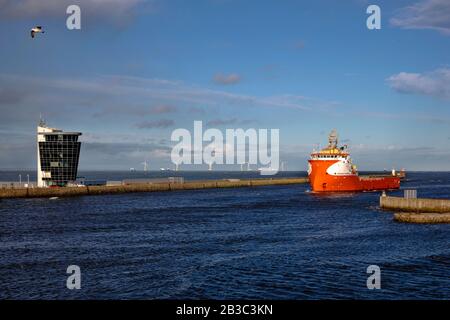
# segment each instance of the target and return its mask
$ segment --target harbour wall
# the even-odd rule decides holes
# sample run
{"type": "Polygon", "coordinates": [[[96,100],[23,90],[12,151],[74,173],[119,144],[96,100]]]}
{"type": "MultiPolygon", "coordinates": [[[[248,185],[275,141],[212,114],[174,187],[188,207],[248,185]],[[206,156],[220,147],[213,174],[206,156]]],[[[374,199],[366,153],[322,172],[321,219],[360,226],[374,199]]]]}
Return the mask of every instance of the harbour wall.
{"type": "Polygon", "coordinates": [[[450,213],[450,200],[442,199],[413,198],[408,198],[385,196],[380,196],[380,208],[388,210],[405,212],[428,213],[450,213]]]}
{"type": "Polygon", "coordinates": [[[308,178],[284,178],[272,179],[241,179],[213,180],[178,182],[153,183],[133,184],[128,184],[109,186],[88,186],[74,187],[52,188],[28,188],[0,189],[0,199],[11,198],[39,198],[62,197],[67,197],[91,195],[120,194],[124,193],[141,192],[153,192],[164,191],[187,190],[225,188],[254,187],[259,186],[282,185],[301,184],[308,182],[308,178]]]}
{"type": "Polygon", "coordinates": [[[450,213],[394,213],[394,220],[398,222],[412,223],[425,224],[446,223],[450,223],[450,213]]]}

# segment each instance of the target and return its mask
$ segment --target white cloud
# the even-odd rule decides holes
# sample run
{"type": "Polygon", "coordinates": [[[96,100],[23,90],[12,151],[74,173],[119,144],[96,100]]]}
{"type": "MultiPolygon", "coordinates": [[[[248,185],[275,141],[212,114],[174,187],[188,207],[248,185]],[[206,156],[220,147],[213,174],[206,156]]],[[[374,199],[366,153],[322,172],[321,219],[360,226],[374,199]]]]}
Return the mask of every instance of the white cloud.
{"type": "Polygon", "coordinates": [[[428,29],[435,30],[447,35],[450,35],[450,0],[423,0],[412,5],[401,9],[397,15],[390,20],[392,25],[407,29],[428,29]]]}
{"type": "Polygon", "coordinates": [[[431,72],[425,73],[413,73],[401,72],[388,78],[387,80],[391,87],[395,90],[402,93],[406,93],[419,94],[442,98],[445,99],[450,99],[450,68],[441,68],[431,72]]]}
{"type": "Polygon", "coordinates": [[[83,105],[100,114],[124,113],[118,106],[127,110],[129,105],[134,103],[137,105],[128,110],[134,114],[149,114],[148,101],[163,105],[196,105],[204,107],[226,105],[230,106],[287,108],[309,111],[321,108],[326,102],[316,100],[294,95],[285,95],[261,97],[252,95],[238,94],[187,84],[177,81],[121,76],[104,76],[88,78],[51,78],[0,74],[0,86],[19,88],[33,88],[33,90],[13,94],[8,90],[0,92],[0,106],[9,107],[14,110],[17,105],[27,106],[32,100],[35,106],[58,105],[59,108],[66,105],[83,105]],[[138,108],[142,108],[141,113],[138,108]]]}

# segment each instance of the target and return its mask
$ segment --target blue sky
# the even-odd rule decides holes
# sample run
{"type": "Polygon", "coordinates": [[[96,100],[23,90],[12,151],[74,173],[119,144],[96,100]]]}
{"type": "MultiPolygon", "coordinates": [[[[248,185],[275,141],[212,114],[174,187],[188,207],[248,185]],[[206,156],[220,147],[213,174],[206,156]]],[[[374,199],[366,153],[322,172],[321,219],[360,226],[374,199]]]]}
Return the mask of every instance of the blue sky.
{"type": "Polygon", "coordinates": [[[95,1],[3,0],[0,4],[0,35],[2,42],[0,53],[0,168],[33,168],[35,161],[35,127],[41,112],[49,125],[83,132],[83,146],[80,164],[81,169],[129,169],[147,159],[153,169],[170,166],[170,133],[177,128],[192,128],[195,119],[220,129],[233,128],[280,128],[281,156],[291,170],[305,170],[308,154],[318,143],[325,144],[327,133],[334,128],[338,130],[341,140],[348,144],[355,162],[361,170],[405,167],[410,170],[450,170],[450,1],[441,0],[383,1],[370,2],[361,0],[335,1],[264,1],[214,0],[184,1],[106,0],[99,4],[95,1]],[[65,26],[67,4],[79,4],[82,11],[82,30],[69,31],[65,26]],[[371,3],[381,7],[382,30],[368,30],[366,9],[371,3]],[[31,40],[28,30],[35,25],[43,25],[46,32],[31,40]]]}

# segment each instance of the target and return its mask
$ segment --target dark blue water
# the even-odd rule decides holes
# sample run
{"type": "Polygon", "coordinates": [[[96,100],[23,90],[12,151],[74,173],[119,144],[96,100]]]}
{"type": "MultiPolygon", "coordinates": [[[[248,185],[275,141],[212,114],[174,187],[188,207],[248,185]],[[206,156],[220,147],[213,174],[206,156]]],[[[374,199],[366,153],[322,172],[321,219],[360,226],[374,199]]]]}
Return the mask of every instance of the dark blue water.
{"type": "MultiPolygon", "coordinates": [[[[51,299],[102,299],[205,298],[224,299],[245,298],[280,299],[409,299],[450,299],[450,225],[413,225],[393,222],[391,213],[380,211],[378,207],[379,193],[366,193],[319,196],[307,192],[308,185],[248,188],[93,196],[53,200],[45,199],[13,199],[0,201],[0,298],[51,299]],[[80,266],[82,274],[81,290],[66,290],[66,267],[74,264],[80,266]],[[381,290],[368,290],[366,286],[366,268],[373,263],[381,268],[381,290]]],[[[418,188],[418,196],[448,198],[450,194],[450,173],[410,173],[404,187],[418,188]]],[[[225,173],[214,173],[225,178],[225,173]]],[[[288,173],[295,176],[303,173],[288,173]]]]}

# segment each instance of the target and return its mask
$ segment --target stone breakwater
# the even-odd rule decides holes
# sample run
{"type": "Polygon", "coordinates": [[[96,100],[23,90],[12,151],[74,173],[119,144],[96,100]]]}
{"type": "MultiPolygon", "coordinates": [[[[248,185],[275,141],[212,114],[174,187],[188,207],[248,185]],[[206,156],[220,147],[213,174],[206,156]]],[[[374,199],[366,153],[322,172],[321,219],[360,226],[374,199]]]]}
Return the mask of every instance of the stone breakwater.
{"type": "Polygon", "coordinates": [[[398,222],[417,223],[423,224],[444,223],[450,223],[450,213],[396,213],[394,215],[394,220],[398,222]]]}
{"type": "Polygon", "coordinates": [[[136,184],[126,184],[111,186],[87,186],[75,187],[53,188],[30,188],[0,189],[0,199],[11,198],[39,198],[62,197],[67,197],[91,195],[117,194],[139,192],[157,192],[164,191],[187,190],[225,188],[253,187],[262,186],[299,184],[308,183],[308,178],[274,178],[272,179],[235,179],[213,180],[177,182],[150,183],[136,184]]]}
{"type": "Polygon", "coordinates": [[[450,213],[450,200],[444,199],[438,199],[416,198],[408,198],[385,196],[380,196],[380,208],[388,210],[405,212],[428,213],[450,213]]]}
{"type": "Polygon", "coordinates": [[[394,220],[398,222],[415,223],[420,223],[424,224],[433,223],[450,223],[450,200],[444,199],[409,198],[381,196],[380,199],[380,207],[385,210],[398,211],[394,215],[394,220]]]}

